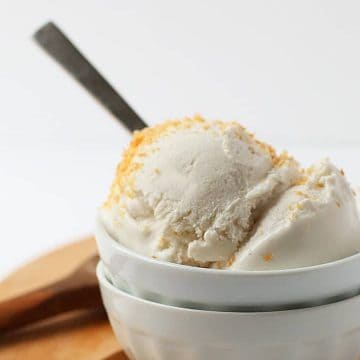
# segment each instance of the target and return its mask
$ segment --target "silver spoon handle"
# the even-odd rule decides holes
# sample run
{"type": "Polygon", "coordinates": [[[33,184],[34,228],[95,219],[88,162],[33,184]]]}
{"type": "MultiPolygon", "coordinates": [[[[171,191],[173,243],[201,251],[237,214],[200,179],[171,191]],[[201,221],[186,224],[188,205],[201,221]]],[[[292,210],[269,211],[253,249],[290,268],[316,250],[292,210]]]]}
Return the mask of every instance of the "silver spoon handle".
{"type": "Polygon", "coordinates": [[[80,52],[54,23],[50,22],[39,29],[34,35],[35,41],[52,57],[59,63],[87,90],[108,110],[124,125],[131,131],[144,128],[146,124],[129,105],[114,89],[106,80],[84,56],[80,52]]]}

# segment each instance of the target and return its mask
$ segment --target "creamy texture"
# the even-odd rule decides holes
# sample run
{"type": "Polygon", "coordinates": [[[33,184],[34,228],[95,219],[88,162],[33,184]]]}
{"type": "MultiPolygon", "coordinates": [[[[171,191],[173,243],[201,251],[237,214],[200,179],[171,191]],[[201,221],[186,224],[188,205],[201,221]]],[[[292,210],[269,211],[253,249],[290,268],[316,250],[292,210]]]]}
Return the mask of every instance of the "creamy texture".
{"type": "Polygon", "coordinates": [[[151,129],[144,130],[136,134],[120,166],[108,201],[101,211],[102,218],[109,232],[119,241],[128,247],[147,256],[173,262],[198,266],[213,266],[224,267],[247,237],[257,216],[265,206],[300,177],[297,163],[285,155],[277,157],[271,147],[259,142],[237,123],[206,122],[199,117],[178,122],[170,122],[151,129]]]}
{"type": "Polygon", "coordinates": [[[286,190],[274,204],[263,214],[256,227],[253,234],[244,246],[240,248],[230,269],[237,270],[267,270],[293,268],[320,264],[339,259],[360,252],[360,226],[359,215],[354,194],[344,176],[329,160],[325,159],[312,166],[305,175],[303,183],[286,190]]]}
{"type": "Polygon", "coordinates": [[[342,258],[360,251],[360,220],[354,194],[342,173],[327,160],[322,160],[307,170],[301,170],[296,162],[284,152],[278,157],[273,148],[257,140],[238,123],[210,122],[196,117],[179,121],[172,121],[136,132],[118,167],[109,198],[100,211],[101,218],[108,231],[115,239],[136,252],[156,259],[194,266],[236,270],[269,270],[291,268],[315,265],[342,258]]]}

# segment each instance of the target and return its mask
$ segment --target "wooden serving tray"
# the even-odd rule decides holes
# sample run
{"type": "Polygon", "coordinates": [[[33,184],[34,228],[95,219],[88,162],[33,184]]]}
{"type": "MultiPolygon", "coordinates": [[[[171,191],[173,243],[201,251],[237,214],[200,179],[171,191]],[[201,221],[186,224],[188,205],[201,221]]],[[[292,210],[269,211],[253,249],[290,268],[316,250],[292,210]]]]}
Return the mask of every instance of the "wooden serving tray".
{"type": "MultiPolygon", "coordinates": [[[[127,359],[116,340],[104,312],[85,311],[60,316],[56,318],[28,328],[18,333],[5,337],[0,334],[0,360],[25,359],[78,359],[95,360],[107,358],[122,360],[127,359]]],[[[48,284],[66,276],[84,260],[97,251],[94,238],[89,237],[56,250],[22,267],[0,283],[0,301],[48,284]]]]}

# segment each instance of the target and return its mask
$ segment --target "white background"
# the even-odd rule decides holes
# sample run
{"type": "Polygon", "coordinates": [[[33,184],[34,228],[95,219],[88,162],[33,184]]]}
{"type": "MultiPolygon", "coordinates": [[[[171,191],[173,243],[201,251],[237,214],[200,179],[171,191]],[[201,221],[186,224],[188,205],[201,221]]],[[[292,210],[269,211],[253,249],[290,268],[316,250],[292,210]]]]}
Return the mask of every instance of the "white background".
{"type": "Polygon", "coordinates": [[[208,117],[240,121],[261,138],[281,149],[286,148],[306,164],[320,157],[330,155],[354,183],[360,183],[360,20],[360,6],[358,1],[219,1],[168,0],[136,1],[115,0],[39,1],[0,0],[0,278],[23,262],[57,246],[92,232],[96,208],[105,197],[122,150],[129,138],[128,133],[31,40],[31,33],[51,18],[69,35],[82,51],[150,124],[169,118],[200,113],[208,117]]]}

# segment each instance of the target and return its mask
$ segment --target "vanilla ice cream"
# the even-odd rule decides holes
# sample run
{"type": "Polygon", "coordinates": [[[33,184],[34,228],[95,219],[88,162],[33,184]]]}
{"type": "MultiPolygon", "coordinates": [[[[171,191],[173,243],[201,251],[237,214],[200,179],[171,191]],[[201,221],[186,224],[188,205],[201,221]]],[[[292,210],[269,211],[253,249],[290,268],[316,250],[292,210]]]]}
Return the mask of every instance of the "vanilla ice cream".
{"type": "Polygon", "coordinates": [[[307,170],[298,185],[292,187],[282,193],[280,197],[262,216],[245,245],[240,248],[229,268],[236,270],[269,270],[301,267],[325,263],[352,255],[360,251],[360,226],[359,215],[353,191],[347,182],[343,172],[338,170],[329,160],[325,159],[315,164],[307,170]]]}
{"type": "Polygon", "coordinates": [[[119,165],[108,199],[100,211],[100,216],[107,230],[115,239],[136,252],[156,259],[194,266],[224,268],[235,270],[256,270],[279,269],[312,265],[345,257],[359,251],[359,239],[360,222],[353,193],[343,175],[328,161],[321,161],[305,172],[299,168],[298,163],[285,153],[277,155],[272,147],[257,140],[238,123],[212,122],[197,117],[178,121],[172,121],[136,132],[119,165]]]}
{"type": "Polygon", "coordinates": [[[280,193],[284,191],[301,177],[297,163],[285,154],[277,156],[271,147],[257,140],[237,123],[208,122],[199,117],[177,121],[173,121],[137,132],[119,165],[109,198],[101,210],[101,217],[110,234],[126,246],[142,254],[155,258],[178,263],[199,266],[213,266],[224,267],[247,237],[262,209],[280,193]]]}

